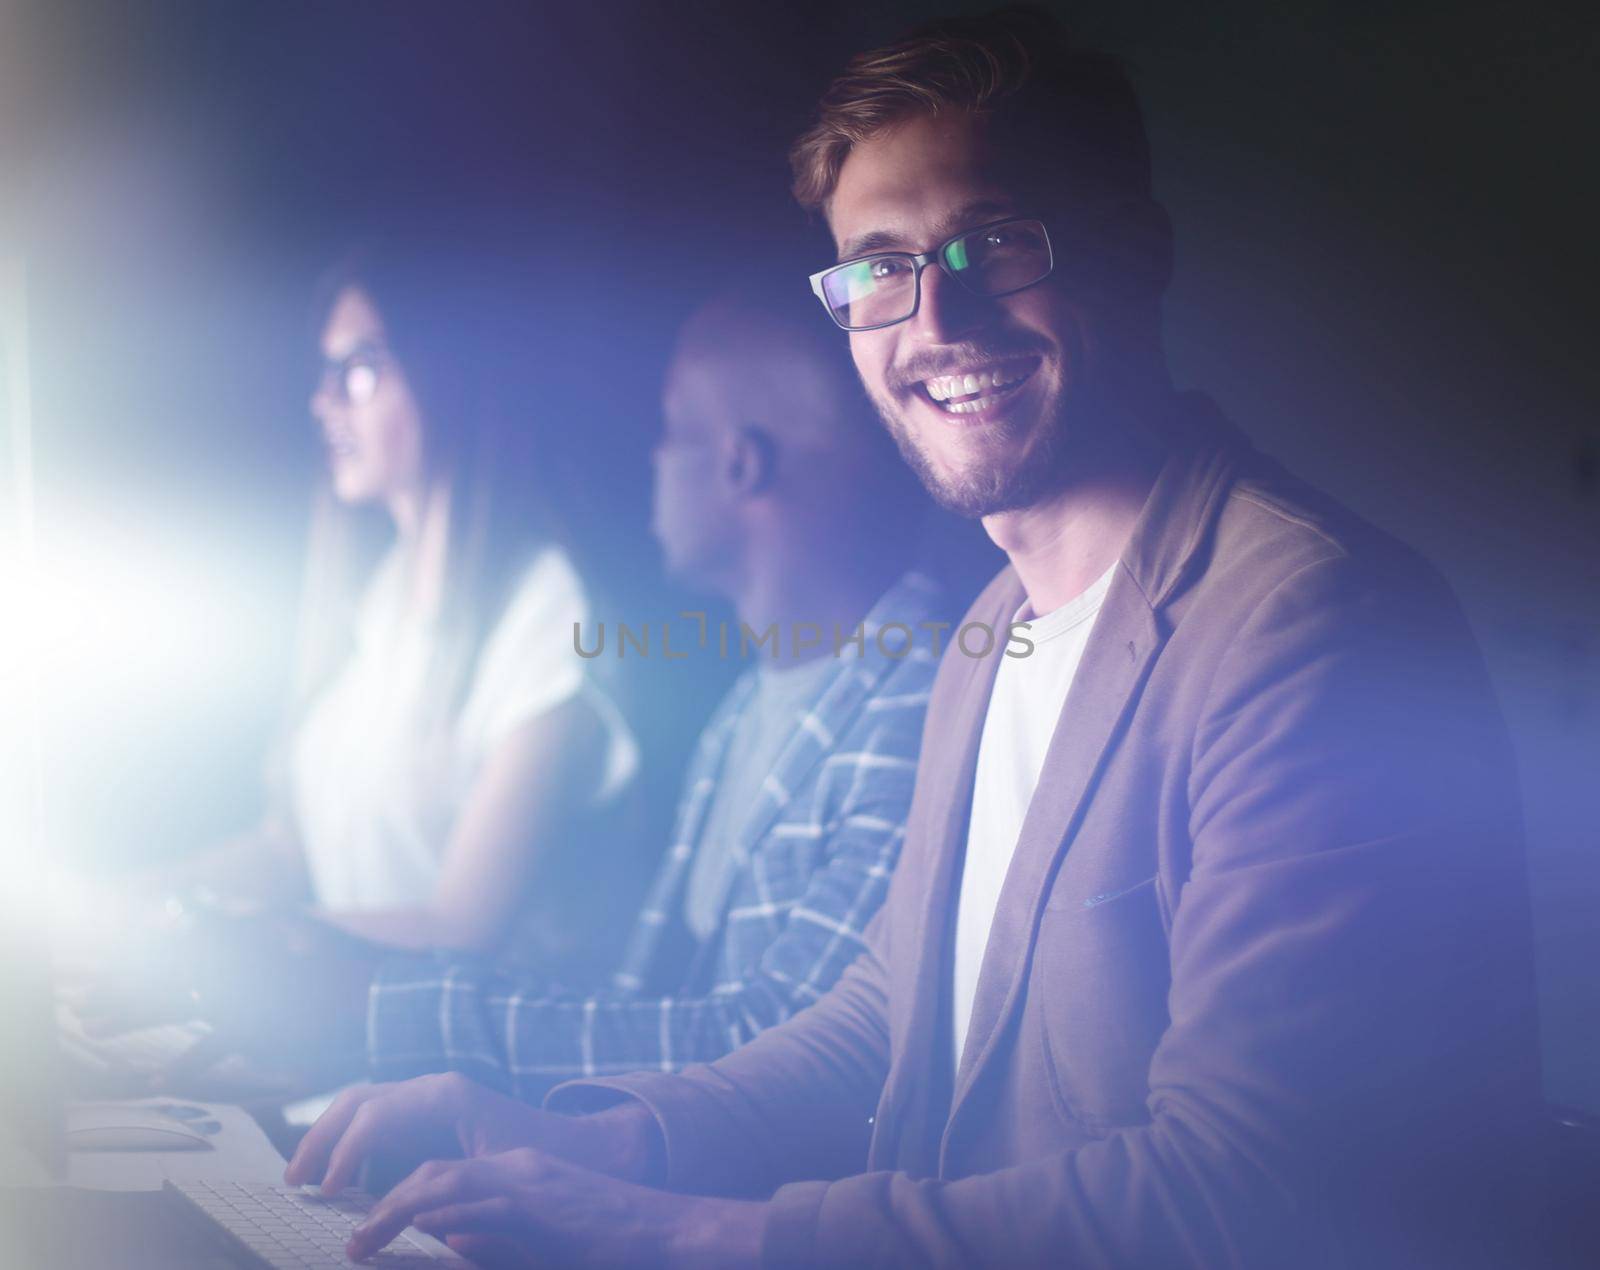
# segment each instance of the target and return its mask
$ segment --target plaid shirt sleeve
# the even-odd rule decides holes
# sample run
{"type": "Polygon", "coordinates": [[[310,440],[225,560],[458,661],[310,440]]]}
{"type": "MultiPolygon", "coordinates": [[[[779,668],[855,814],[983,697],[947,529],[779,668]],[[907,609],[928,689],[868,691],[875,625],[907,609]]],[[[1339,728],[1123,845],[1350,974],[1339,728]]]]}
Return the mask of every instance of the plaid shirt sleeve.
{"type": "Polygon", "coordinates": [[[730,911],[725,939],[737,940],[762,925],[774,932],[757,958],[704,996],[648,998],[629,996],[556,997],[528,991],[481,963],[422,956],[395,960],[382,971],[369,996],[369,1059],[376,1079],[399,1079],[442,1070],[457,1070],[495,1088],[535,1101],[560,1080],[649,1069],[667,1071],[721,1057],[821,997],[862,950],[864,929],[885,898],[889,876],[901,847],[932,667],[908,661],[885,678],[876,697],[823,761],[815,796],[824,815],[776,825],[773,831],[820,835],[819,863],[792,896],[756,883],[764,902],[730,911]]]}

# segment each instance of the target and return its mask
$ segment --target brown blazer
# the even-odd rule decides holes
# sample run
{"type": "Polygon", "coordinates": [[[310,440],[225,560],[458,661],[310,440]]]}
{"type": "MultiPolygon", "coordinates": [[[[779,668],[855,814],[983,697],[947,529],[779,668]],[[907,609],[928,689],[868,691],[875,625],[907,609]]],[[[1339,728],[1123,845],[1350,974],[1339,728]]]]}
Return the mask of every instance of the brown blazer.
{"type": "MultiPolygon", "coordinates": [[[[1478,652],[1446,585],[1412,553],[1301,485],[1249,448],[1203,399],[1188,400],[1188,429],[1161,472],[1108,593],[1062,713],[999,900],[960,1071],[949,1072],[952,929],[979,737],[998,658],[947,653],[934,688],[901,862],[865,953],[825,999],[722,1061],[677,1075],[645,1074],[556,1091],[557,1107],[629,1093],[652,1107],[665,1131],[672,1187],[712,1193],[774,1195],[763,1258],[774,1264],[1455,1268],[1531,1261],[1508,1252],[1538,1094],[1529,919],[1510,749],[1478,652]]],[[[1025,597],[1009,567],[978,598],[968,617],[1003,629],[1025,597]]]]}

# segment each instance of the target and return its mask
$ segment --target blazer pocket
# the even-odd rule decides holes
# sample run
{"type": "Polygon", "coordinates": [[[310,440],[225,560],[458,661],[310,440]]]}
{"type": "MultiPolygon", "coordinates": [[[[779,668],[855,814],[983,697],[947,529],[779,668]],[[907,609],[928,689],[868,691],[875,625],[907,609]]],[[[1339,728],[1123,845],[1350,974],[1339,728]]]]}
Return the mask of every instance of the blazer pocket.
{"type": "Polygon", "coordinates": [[[1047,908],[1043,914],[1035,953],[1044,1062],[1060,1112],[1090,1130],[1105,1131],[1147,1121],[1149,1061],[1168,1024],[1169,952],[1153,877],[1126,890],[1098,897],[1078,908],[1047,908]]]}

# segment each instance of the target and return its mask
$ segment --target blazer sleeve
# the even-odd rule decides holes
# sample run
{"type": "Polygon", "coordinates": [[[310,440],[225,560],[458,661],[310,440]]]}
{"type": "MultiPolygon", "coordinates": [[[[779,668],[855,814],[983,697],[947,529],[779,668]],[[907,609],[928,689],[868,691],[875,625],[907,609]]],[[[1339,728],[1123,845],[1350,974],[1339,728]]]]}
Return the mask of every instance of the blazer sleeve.
{"type": "MultiPolygon", "coordinates": [[[[955,1181],[884,1172],[783,1187],[769,1204],[763,1261],[770,1265],[958,1265],[1003,1264],[1122,1268],[1314,1265],[1346,1241],[1384,1250],[1383,1266],[1437,1267],[1497,1264],[1492,1249],[1520,1161],[1513,1149],[1535,1088],[1529,922],[1509,750],[1480,660],[1449,595],[1420,569],[1388,583],[1341,556],[1312,563],[1271,590],[1217,661],[1190,759],[1192,868],[1172,919],[1170,1021],[1149,1068],[1148,1122],[1071,1150],[955,1181]]],[[[776,1033],[733,1074],[715,1068],[696,1095],[716,1107],[757,1108],[718,1126],[731,1138],[793,1128],[774,1104],[805,1105],[813,1080],[829,1099],[843,1096],[837,1036],[860,1036],[844,1023],[860,1006],[849,995],[824,1019],[776,1033]]],[[[856,985],[876,1006],[877,974],[856,985]]]]}
{"type": "Polygon", "coordinates": [[[664,1135],[668,1189],[704,1194],[764,1198],[785,1181],[843,1176],[859,1169],[866,1156],[874,1113],[888,1067],[886,976],[878,940],[884,925],[881,912],[868,928],[868,947],[821,1001],[713,1064],[690,1067],[675,1075],[644,1072],[613,1078],[568,1083],[553,1090],[545,1105],[556,1111],[588,1112],[632,1097],[651,1110],[664,1135]]]}

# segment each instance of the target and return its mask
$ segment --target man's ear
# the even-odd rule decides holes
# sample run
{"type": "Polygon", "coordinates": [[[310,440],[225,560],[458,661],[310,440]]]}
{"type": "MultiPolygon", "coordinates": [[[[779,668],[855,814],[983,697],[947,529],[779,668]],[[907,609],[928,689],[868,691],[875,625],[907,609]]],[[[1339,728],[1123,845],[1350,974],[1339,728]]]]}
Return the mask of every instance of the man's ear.
{"type": "Polygon", "coordinates": [[[778,459],[777,445],[770,432],[757,424],[741,424],[728,434],[724,453],[726,460],[725,472],[731,488],[739,494],[748,496],[763,493],[770,489],[776,478],[778,459]]]}

